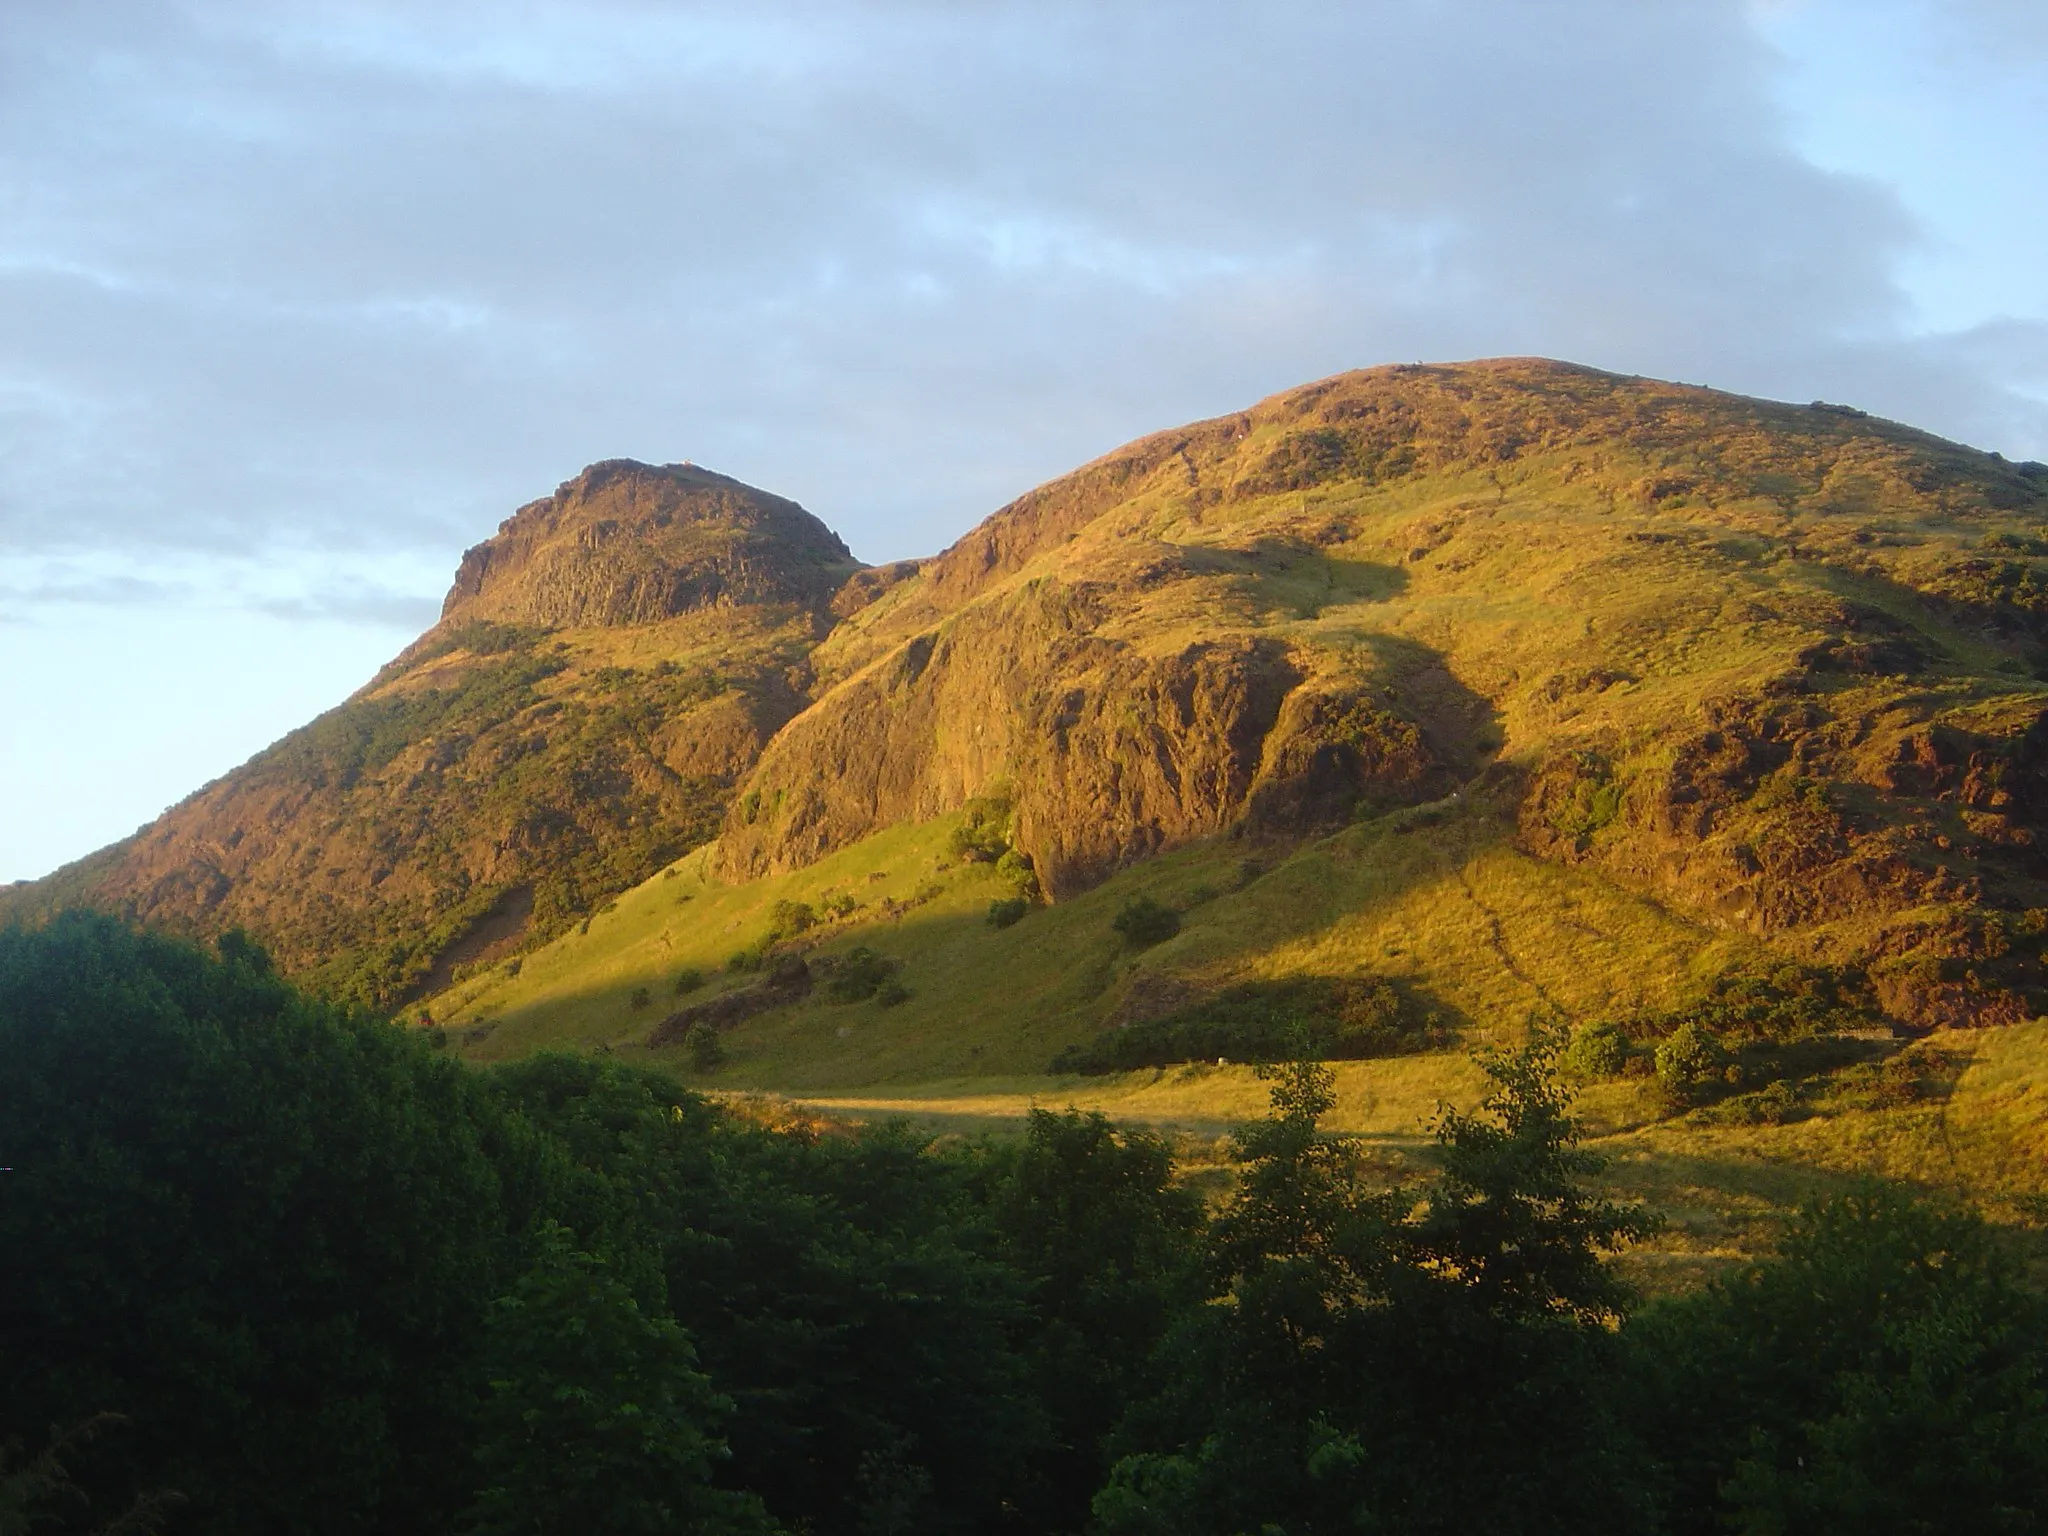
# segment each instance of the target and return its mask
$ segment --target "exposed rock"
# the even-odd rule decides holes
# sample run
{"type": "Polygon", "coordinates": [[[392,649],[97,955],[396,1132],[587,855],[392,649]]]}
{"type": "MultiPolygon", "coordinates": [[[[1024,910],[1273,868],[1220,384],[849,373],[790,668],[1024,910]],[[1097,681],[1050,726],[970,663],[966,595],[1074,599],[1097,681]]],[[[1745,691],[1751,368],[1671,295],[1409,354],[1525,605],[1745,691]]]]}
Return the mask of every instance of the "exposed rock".
{"type": "Polygon", "coordinates": [[[442,628],[477,619],[546,627],[644,625],[717,604],[789,604],[822,610],[858,566],[840,539],[801,506],[688,464],[655,467],[619,459],[593,465],[549,497],[526,505],[504,522],[494,537],[466,551],[443,608],[442,628]]]}
{"type": "Polygon", "coordinates": [[[787,956],[777,960],[768,975],[752,984],[731,990],[705,1001],[669,1013],[650,1033],[646,1043],[652,1049],[681,1042],[695,1027],[725,1031],[759,1014],[803,999],[811,993],[815,982],[808,964],[801,956],[787,956]]]}

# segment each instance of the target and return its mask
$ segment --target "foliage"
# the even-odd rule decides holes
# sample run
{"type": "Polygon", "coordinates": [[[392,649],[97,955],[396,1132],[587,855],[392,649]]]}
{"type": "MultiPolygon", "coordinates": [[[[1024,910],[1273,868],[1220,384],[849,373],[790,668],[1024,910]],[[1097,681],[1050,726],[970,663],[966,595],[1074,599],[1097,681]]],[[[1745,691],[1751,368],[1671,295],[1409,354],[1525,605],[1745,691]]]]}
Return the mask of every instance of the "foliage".
{"type": "Polygon", "coordinates": [[[1559,833],[1581,844],[1616,821],[1620,813],[1626,790],[1625,784],[1613,778],[1611,766],[1598,754],[1582,751],[1573,755],[1575,773],[1565,797],[1550,809],[1548,817],[1551,826],[1559,833]]]}
{"type": "Polygon", "coordinates": [[[1005,1261],[1028,1278],[1035,1323],[1029,1357],[1034,1392],[1050,1417],[1052,1443],[1030,1513],[1035,1529],[1072,1530],[1084,1525],[1089,1501],[1108,1473],[1107,1439],[1130,1406],[1164,1386],[1158,1349],[1175,1319],[1202,1300],[1202,1208],[1192,1194],[1176,1185],[1170,1151],[1156,1134],[1112,1126],[1102,1115],[1033,1110],[1021,1143],[982,1149],[978,1180],[1005,1261]]]}
{"type": "Polygon", "coordinates": [[[1726,1086],[1731,1062],[1727,1052],[1707,1029],[1688,1019],[1657,1046],[1654,1058],[1656,1076],[1660,1087],[1678,1103],[1695,1103],[1713,1094],[1726,1086]]]}
{"type": "Polygon", "coordinates": [[[539,1232],[539,1252],[515,1288],[492,1305],[483,1358],[490,1389],[474,1430],[480,1489],[462,1529],[472,1536],[543,1536],[567,1530],[653,1536],[683,1528],[710,1536],[772,1529],[756,1498],[711,1487],[713,1469],[728,1456],[716,1430],[731,1408],[698,1369],[690,1339],[673,1320],[645,1313],[629,1288],[597,1257],[574,1249],[568,1231],[550,1222],[539,1232]]]}
{"type": "Polygon", "coordinates": [[[2027,1531],[2048,1504],[2048,1305],[1981,1222],[1873,1185],[1809,1211],[1779,1258],[1642,1313],[1604,1258],[1649,1230],[1643,1213],[1599,1196],[1546,1036],[1482,1062],[1493,1089],[1477,1113],[1441,1112],[1426,1175],[1322,1127],[1336,1100],[1330,1068],[1300,1059],[1264,1067],[1273,1111],[1234,1138],[1235,1187],[1213,1214],[1180,1181],[1166,1142],[1088,1114],[1035,1112],[1012,1140],[938,1143],[903,1126],[770,1128],[612,1060],[548,1056],[470,1074],[384,1022],[296,994],[241,934],[208,953],[91,917],[0,939],[0,1359],[0,1529],[148,1529],[177,1488],[179,1530],[299,1531],[975,1533],[1248,1533],[2027,1531]],[[111,1412],[127,1421],[82,1460],[78,1443],[111,1412]]]}
{"type": "Polygon", "coordinates": [[[999,864],[1002,859],[1013,851],[1013,806],[1008,796],[999,794],[969,799],[963,811],[963,819],[950,835],[949,850],[954,857],[972,862],[999,864]]]}
{"type": "Polygon", "coordinates": [[[1152,946],[1174,937],[1180,931],[1180,918],[1178,913],[1149,896],[1139,895],[1125,903],[1110,924],[1130,948],[1138,949],[1152,946]]]}
{"type": "Polygon", "coordinates": [[[876,997],[880,989],[895,975],[896,963],[867,946],[856,946],[838,959],[825,989],[834,1002],[845,1003],[863,1001],[876,997]]]}
{"type": "Polygon", "coordinates": [[[1432,1014],[1392,983],[1362,978],[1296,977],[1278,981],[1241,983],[1158,1018],[1100,1032],[1086,1043],[1063,1050],[1051,1065],[1054,1072],[1107,1073],[1190,1061],[1222,1059],[1240,1062],[1272,1062],[1299,1055],[1319,1060],[1360,1059],[1419,1049],[1439,1042],[1442,1034],[1432,1014]]]}
{"type": "Polygon", "coordinates": [[[768,938],[771,943],[792,938],[816,926],[819,920],[817,912],[807,903],[783,899],[774,903],[770,910],[768,938]]]}
{"type": "Polygon", "coordinates": [[[1589,1079],[1613,1077],[1621,1074],[1627,1064],[1629,1044],[1627,1035],[1618,1025],[1610,1022],[1594,1022],[1579,1027],[1573,1031],[1568,1045],[1560,1059],[1560,1066],[1574,1075],[1589,1079]]]}
{"type": "Polygon", "coordinates": [[[728,1057],[718,1030],[705,1023],[699,1023],[690,1031],[687,1042],[689,1064],[694,1071],[701,1073],[715,1072],[726,1063],[728,1057]]]}
{"type": "Polygon", "coordinates": [[[1575,1182],[1590,1171],[1541,1046],[1487,1063],[1497,1088],[1481,1116],[1444,1115],[1437,1129],[1446,1175],[1434,1189],[1367,1186],[1356,1149],[1316,1129],[1333,1102],[1329,1069],[1305,1062],[1272,1068],[1273,1115],[1239,1136],[1240,1193],[1218,1221],[1215,1250],[1228,1303],[1191,1314],[1171,1342],[1176,1368],[1166,1391],[1125,1426],[1126,1454],[1093,1506],[1107,1533],[1287,1531],[1550,1531],[1647,1529],[1647,1496],[1602,1391],[1616,1346],[1607,1325],[1626,1299],[1598,1257],[1646,1229],[1641,1216],[1589,1197],[1575,1182]]]}
{"type": "Polygon", "coordinates": [[[509,1101],[570,1150],[586,1177],[567,1220],[585,1249],[617,1253],[621,1280],[665,1290],[667,1311],[696,1341],[700,1367],[734,1406],[724,1431],[733,1456],[720,1482],[759,1491],[777,1520],[828,1535],[863,1531],[900,1504],[907,1528],[940,1533],[989,1527],[1004,1501],[1019,1498],[1046,1440],[1043,1417],[1026,1387],[1029,1308],[1022,1280],[986,1250],[967,1169],[929,1156],[925,1141],[895,1129],[823,1141],[767,1133],[727,1119],[658,1076],[551,1055],[501,1070],[495,1078],[509,1101]]]}
{"type": "MultiPolygon", "coordinates": [[[[102,1413],[52,1433],[43,1450],[23,1460],[17,1442],[0,1442],[0,1536],[28,1536],[34,1530],[63,1522],[66,1512],[90,1514],[91,1494],[75,1480],[72,1469],[73,1457],[101,1434],[123,1422],[119,1415],[102,1413]]],[[[126,1509],[109,1521],[95,1525],[96,1536],[153,1536],[182,1499],[173,1491],[162,1491],[138,1495],[126,1509]]]]}
{"type": "Polygon", "coordinates": [[[39,1439],[51,1426],[118,1412],[129,1427],[100,1457],[106,1493],[118,1503],[157,1487],[176,1488],[191,1501],[181,1521],[201,1530],[440,1530],[464,1493],[466,1365],[479,1334],[475,1298],[492,1295],[538,1189],[533,1143],[505,1121],[475,1077],[384,1022],[306,999],[277,979],[260,949],[234,937],[216,957],[97,918],[72,915],[35,934],[0,930],[0,1163],[12,1168],[0,1206],[0,1351],[9,1363],[0,1439],[39,1439]]]}
{"type": "Polygon", "coordinates": [[[1011,847],[995,861],[995,873],[1012,887],[1018,898],[1032,905],[1041,899],[1041,887],[1031,855],[1011,847]]]}
{"type": "Polygon", "coordinates": [[[2048,1313],[1975,1217],[1933,1208],[1874,1184],[1809,1208],[1777,1259],[1648,1313],[1633,1332],[1639,1417],[1667,1457],[1667,1517],[1673,1533],[1868,1531],[1882,1533],[2035,1530],[2048,1499],[2048,1313]]]}
{"type": "Polygon", "coordinates": [[[1030,911],[1031,901],[1021,896],[993,899],[987,908],[986,921],[991,928],[1002,929],[1012,926],[1023,918],[1030,911]]]}

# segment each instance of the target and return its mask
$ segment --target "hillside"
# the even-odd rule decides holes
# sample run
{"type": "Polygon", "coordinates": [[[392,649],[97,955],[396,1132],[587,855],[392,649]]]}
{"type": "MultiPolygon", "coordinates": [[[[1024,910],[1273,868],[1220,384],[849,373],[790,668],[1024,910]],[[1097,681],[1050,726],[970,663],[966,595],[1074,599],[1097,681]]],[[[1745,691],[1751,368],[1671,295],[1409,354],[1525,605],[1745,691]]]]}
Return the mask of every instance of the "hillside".
{"type": "Polygon", "coordinates": [[[620,462],[594,465],[547,498],[522,508],[464,558],[438,623],[349,700],[192,796],[131,839],[5,898],[5,912],[84,902],[178,931],[209,935],[242,926],[259,937],[288,969],[325,988],[385,1006],[446,983],[457,966],[549,936],[714,833],[730,790],[771,735],[804,704],[809,651],[836,620],[831,606],[859,566],[832,532],[800,507],[704,470],[620,462]]]}
{"type": "Polygon", "coordinates": [[[712,1016],[730,1081],[809,1089],[1034,1071],[1116,1027],[1245,1011],[1253,998],[1380,997],[1392,1050],[1522,1023],[1627,1018],[1645,1041],[1704,1006],[1761,1039],[1808,1027],[1913,1031],[2013,1021],[2037,1012],[2048,877],[2039,855],[2048,660],[2048,475],[1833,405],[1789,406],[1536,360],[1351,373],[1125,447],[1010,504],[931,561],[864,572],[808,513],[697,469],[598,465],[465,558],[442,622],[350,703],[53,885],[158,921],[250,927],[294,970],[386,1000],[428,991],[435,1016],[492,1029],[487,1055],[561,1039],[676,1053],[702,1003],[746,991],[712,1016]],[[775,993],[752,966],[875,949],[909,1000],[854,1027],[824,987],[775,993]],[[1134,950],[1109,922],[1136,895],[1178,910],[1178,936],[1134,950]],[[1051,902],[1012,928],[982,921],[992,900],[1051,902]],[[699,1003],[673,1004],[681,971],[704,973],[699,1003]]]}

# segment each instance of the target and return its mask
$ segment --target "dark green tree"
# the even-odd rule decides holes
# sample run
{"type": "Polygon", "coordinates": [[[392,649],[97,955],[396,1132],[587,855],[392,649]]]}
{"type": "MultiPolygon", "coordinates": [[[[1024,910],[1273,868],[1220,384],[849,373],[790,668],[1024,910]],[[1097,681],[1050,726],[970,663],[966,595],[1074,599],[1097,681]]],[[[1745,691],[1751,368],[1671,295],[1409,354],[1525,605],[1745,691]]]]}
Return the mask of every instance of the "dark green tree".
{"type": "Polygon", "coordinates": [[[2036,1531],[2048,1526],[2048,1305],[2026,1285],[1977,1217],[1932,1207],[1874,1183],[1807,1210],[1777,1259],[1643,1315],[1630,1330],[1640,1386],[1635,1410],[1667,1467],[1667,1521],[1674,1532],[1897,1533],[2036,1531]]]}
{"type": "Polygon", "coordinates": [[[0,1164],[13,1170],[0,1178],[0,1440],[40,1444],[52,1426],[117,1412],[127,1427],[95,1451],[95,1487],[113,1508],[150,1489],[175,1488],[188,1497],[177,1524],[193,1532],[443,1530],[469,1493],[466,1436],[481,1297],[498,1292],[543,1184],[534,1139],[506,1120],[474,1078],[385,1022],[306,999],[279,981],[260,949],[231,935],[217,956],[98,917],[73,914],[35,932],[0,931],[0,1164]]]}
{"type": "Polygon", "coordinates": [[[927,1139],[887,1127],[853,1138],[768,1133],[719,1113],[658,1074],[563,1056],[540,1056],[492,1074],[507,1103],[545,1130],[573,1162],[578,1183],[561,1207],[582,1248],[608,1255],[628,1284],[661,1287],[670,1313],[697,1344],[701,1368],[732,1403],[723,1486],[759,1490],[775,1519],[828,1536],[891,1528],[940,1533],[998,1528],[1025,1497],[1048,1440],[1044,1414],[1032,1394],[1026,1282],[995,1256],[996,1239],[975,1199],[970,1166],[930,1155],[927,1139]]]}
{"type": "Polygon", "coordinates": [[[729,1456],[718,1431],[731,1405],[713,1389],[684,1330],[670,1319],[643,1311],[629,1287],[598,1258],[574,1248],[566,1230],[551,1223],[542,1230],[539,1255],[514,1289],[491,1306],[485,1357],[489,1391],[474,1434],[480,1490],[463,1529],[475,1536],[552,1536],[561,1532],[601,1533],[605,1536],[662,1536],[680,1529],[709,1536],[770,1532],[774,1527],[756,1497],[713,1487],[713,1472],[729,1456]]]}
{"type": "Polygon", "coordinates": [[[1157,1349],[1168,1328],[1206,1293],[1201,1260],[1202,1211],[1198,1199],[1175,1183],[1171,1151],[1158,1135],[1114,1126],[1100,1114],[1033,1110],[1022,1141],[982,1149],[981,1192],[998,1233],[1002,1260],[1028,1279],[1032,1318],[1029,1352],[1034,1392],[1051,1421],[1053,1439],[1037,1478],[1038,1494],[1023,1510],[1038,1529],[1073,1530],[1084,1524],[1090,1500],[1106,1475],[1108,1435],[1132,1403],[1159,1390],[1157,1349]]]}
{"type": "Polygon", "coordinates": [[[1549,1072],[1549,1045],[1541,1041],[1523,1053],[1486,1062],[1496,1086],[1481,1115],[1445,1114],[1437,1131],[1443,1175],[1434,1185],[1375,1186],[1363,1178],[1356,1144],[1317,1128],[1335,1100],[1329,1070],[1307,1062],[1274,1069],[1273,1115],[1240,1135],[1241,1192],[1216,1226],[1215,1250],[1227,1303],[1195,1312],[1169,1343],[1174,1382],[1130,1417],[1120,1435],[1129,1451],[1094,1504],[1100,1529],[1113,1533],[1584,1531],[1647,1529],[1647,1506],[1604,1388],[1615,1345],[1607,1324],[1625,1299],[1598,1259],[1642,1228],[1638,1217],[1587,1196],[1576,1181],[1592,1170],[1549,1072]]]}

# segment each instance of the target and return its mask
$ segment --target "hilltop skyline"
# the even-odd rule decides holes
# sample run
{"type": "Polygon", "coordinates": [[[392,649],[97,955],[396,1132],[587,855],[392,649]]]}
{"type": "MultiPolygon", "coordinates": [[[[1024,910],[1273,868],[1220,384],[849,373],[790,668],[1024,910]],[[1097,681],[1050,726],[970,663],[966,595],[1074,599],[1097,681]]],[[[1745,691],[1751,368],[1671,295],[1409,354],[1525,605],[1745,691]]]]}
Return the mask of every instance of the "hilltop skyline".
{"type": "Polygon", "coordinates": [[[83,6],[0,21],[9,228],[1,238],[0,623],[8,653],[0,794],[17,807],[0,842],[0,879],[31,877],[120,835],[355,687],[432,615],[457,556],[516,508],[598,459],[693,460],[809,506],[870,562],[935,551],[1013,495],[1138,433],[1356,365],[1531,353],[1779,398],[1840,400],[2018,458],[2048,454],[2038,211],[2011,190],[2035,180],[2048,35],[2024,5],[1846,7],[1788,0],[1679,7],[1382,7],[1362,21],[1311,8],[1216,8],[1188,27],[1145,5],[941,15],[913,5],[833,11],[542,5],[511,19],[461,5],[83,6]]]}

